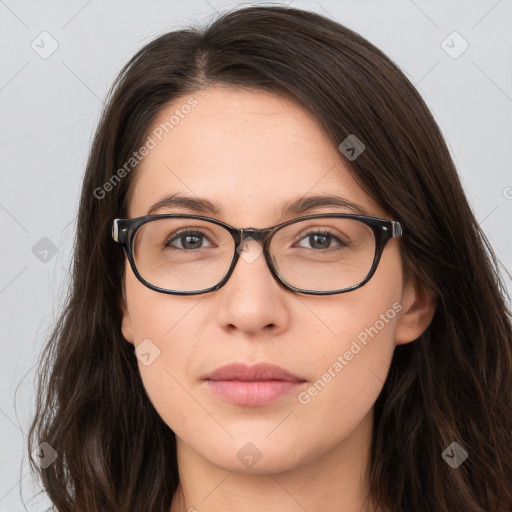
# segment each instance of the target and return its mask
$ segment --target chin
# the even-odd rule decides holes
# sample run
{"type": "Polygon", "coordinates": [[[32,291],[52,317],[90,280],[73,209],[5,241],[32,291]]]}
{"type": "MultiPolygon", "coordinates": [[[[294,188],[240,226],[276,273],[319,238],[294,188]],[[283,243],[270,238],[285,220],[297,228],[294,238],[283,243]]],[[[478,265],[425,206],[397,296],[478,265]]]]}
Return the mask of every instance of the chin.
{"type": "MultiPolygon", "coordinates": [[[[218,439],[213,440],[202,447],[197,447],[195,450],[206,459],[216,466],[228,471],[246,474],[254,474],[281,473],[293,469],[309,457],[297,449],[302,443],[288,436],[286,444],[281,438],[265,439],[266,433],[261,432],[253,437],[246,433],[242,439],[236,436],[225,443],[220,443],[218,439]],[[212,446],[217,446],[213,453],[212,446]]],[[[314,459],[313,453],[310,459],[314,459]]]]}

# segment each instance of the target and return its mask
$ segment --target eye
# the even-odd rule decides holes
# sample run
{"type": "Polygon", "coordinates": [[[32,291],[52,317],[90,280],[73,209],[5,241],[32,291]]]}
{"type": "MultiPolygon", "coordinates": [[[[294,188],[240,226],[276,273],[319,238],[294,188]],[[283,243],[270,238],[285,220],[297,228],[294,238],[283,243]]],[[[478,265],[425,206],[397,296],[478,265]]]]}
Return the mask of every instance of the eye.
{"type": "Polygon", "coordinates": [[[331,249],[331,242],[337,243],[338,246],[343,247],[348,247],[350,244],[346,241],[342,240],[331,232],[327,230],[318,229],[314,231],[309,231],[300,235],[300,241],[306,240],[310,245],[308,248],[303,245],[299,245],[299,246],[312,249],[331,249]]]}
{"type": "Polygon", "coordinates": [[[195,250],[203,248],[202,242],[209,239],[205,234],[200,231],[194,230],[182,230],[170,235],[170,236],[165,243],[164,246],[170,248],[174,248],[184,250],[195,250]],[[178,247],[173,245],[174,241],[178,243],[178,247]]]}

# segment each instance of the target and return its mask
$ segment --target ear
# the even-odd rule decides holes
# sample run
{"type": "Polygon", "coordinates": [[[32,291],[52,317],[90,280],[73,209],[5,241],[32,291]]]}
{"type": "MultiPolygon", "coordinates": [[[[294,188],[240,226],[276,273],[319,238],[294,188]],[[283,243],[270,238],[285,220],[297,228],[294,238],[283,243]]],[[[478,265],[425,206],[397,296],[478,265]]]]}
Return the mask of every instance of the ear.
{"type": "Polygon", "coordinates": [[[404,287],[402,297],[402,310],[398,318],[395,335],[395,345],[405,344],[416,340],[427,329],[431,322],[435,312],[436,306],[436,300],[433,292],[421,285],[411,282],[407,282],[404,287]]]}
{"type": "Polygon", "coordinates": [[[120,306],[122,313],[122,323],[121,328],[122,334],[126,341],[133,344],[134,342],[132,330],[131,321],[128,310],[124,294],[120,301],[120,306]]]}

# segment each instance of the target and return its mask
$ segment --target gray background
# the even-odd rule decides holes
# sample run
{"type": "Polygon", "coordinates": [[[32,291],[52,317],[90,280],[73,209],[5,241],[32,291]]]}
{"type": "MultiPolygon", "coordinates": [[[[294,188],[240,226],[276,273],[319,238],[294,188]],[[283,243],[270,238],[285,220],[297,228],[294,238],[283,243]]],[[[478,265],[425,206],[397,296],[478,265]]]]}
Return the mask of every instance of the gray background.
{"type": "MultiPolygon", "coordinates": [[[[0,0],[0,105],[1,183],[0,192],[1,250],[0,303],[2,350],[0,361],[0,512],[43,511],[49,506],[47,500],[32,497],[40,487],[32,485],[27,466],[26,434],[33,409],[35,364],[45,338],[62,305],[66,287],[81,180],[93,132],[105,94],[118,71],[141,46],[163,32],[198,23],[240,3],[209,0],[179,1],[32,1],[0,0]],[[51,44],[59,46],[50,56],[51,44]]],[[[410,0],[308,1],[286,1],[293,6],[318,11],[357,31],[388,54],[415,84],[430,107],[445,136],[474,211],[505,268],[512,269],[512,246],[510,231],[512,216],[512,127],[512,0],[455,1],[410,0]],[[460,56],[466,40],[469,47],[460,56]]],[[[508,290],[512,290],[510,275],[502,271],[508,290]]]]}

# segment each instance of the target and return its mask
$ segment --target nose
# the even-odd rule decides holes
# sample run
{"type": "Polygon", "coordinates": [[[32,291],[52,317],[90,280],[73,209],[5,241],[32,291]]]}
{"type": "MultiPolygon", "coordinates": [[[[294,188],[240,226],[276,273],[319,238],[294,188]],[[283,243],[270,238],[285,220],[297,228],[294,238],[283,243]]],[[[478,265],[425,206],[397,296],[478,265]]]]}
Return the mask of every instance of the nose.
{"type": "Polygon", "coordinates": [[[227,283],[218,291],[220,299],[218,314],[218,321],[224,329],[238,329],[252,335],[262,330],[272,330],[274,334],[286,329],[289,323],[289,313],[286,306],[288,296],[291,292],[281,287],[272,275],[265,259],[261,244],[249,236],[237,249],[240,256],[237,262],[236,266],[227,283]]]}

